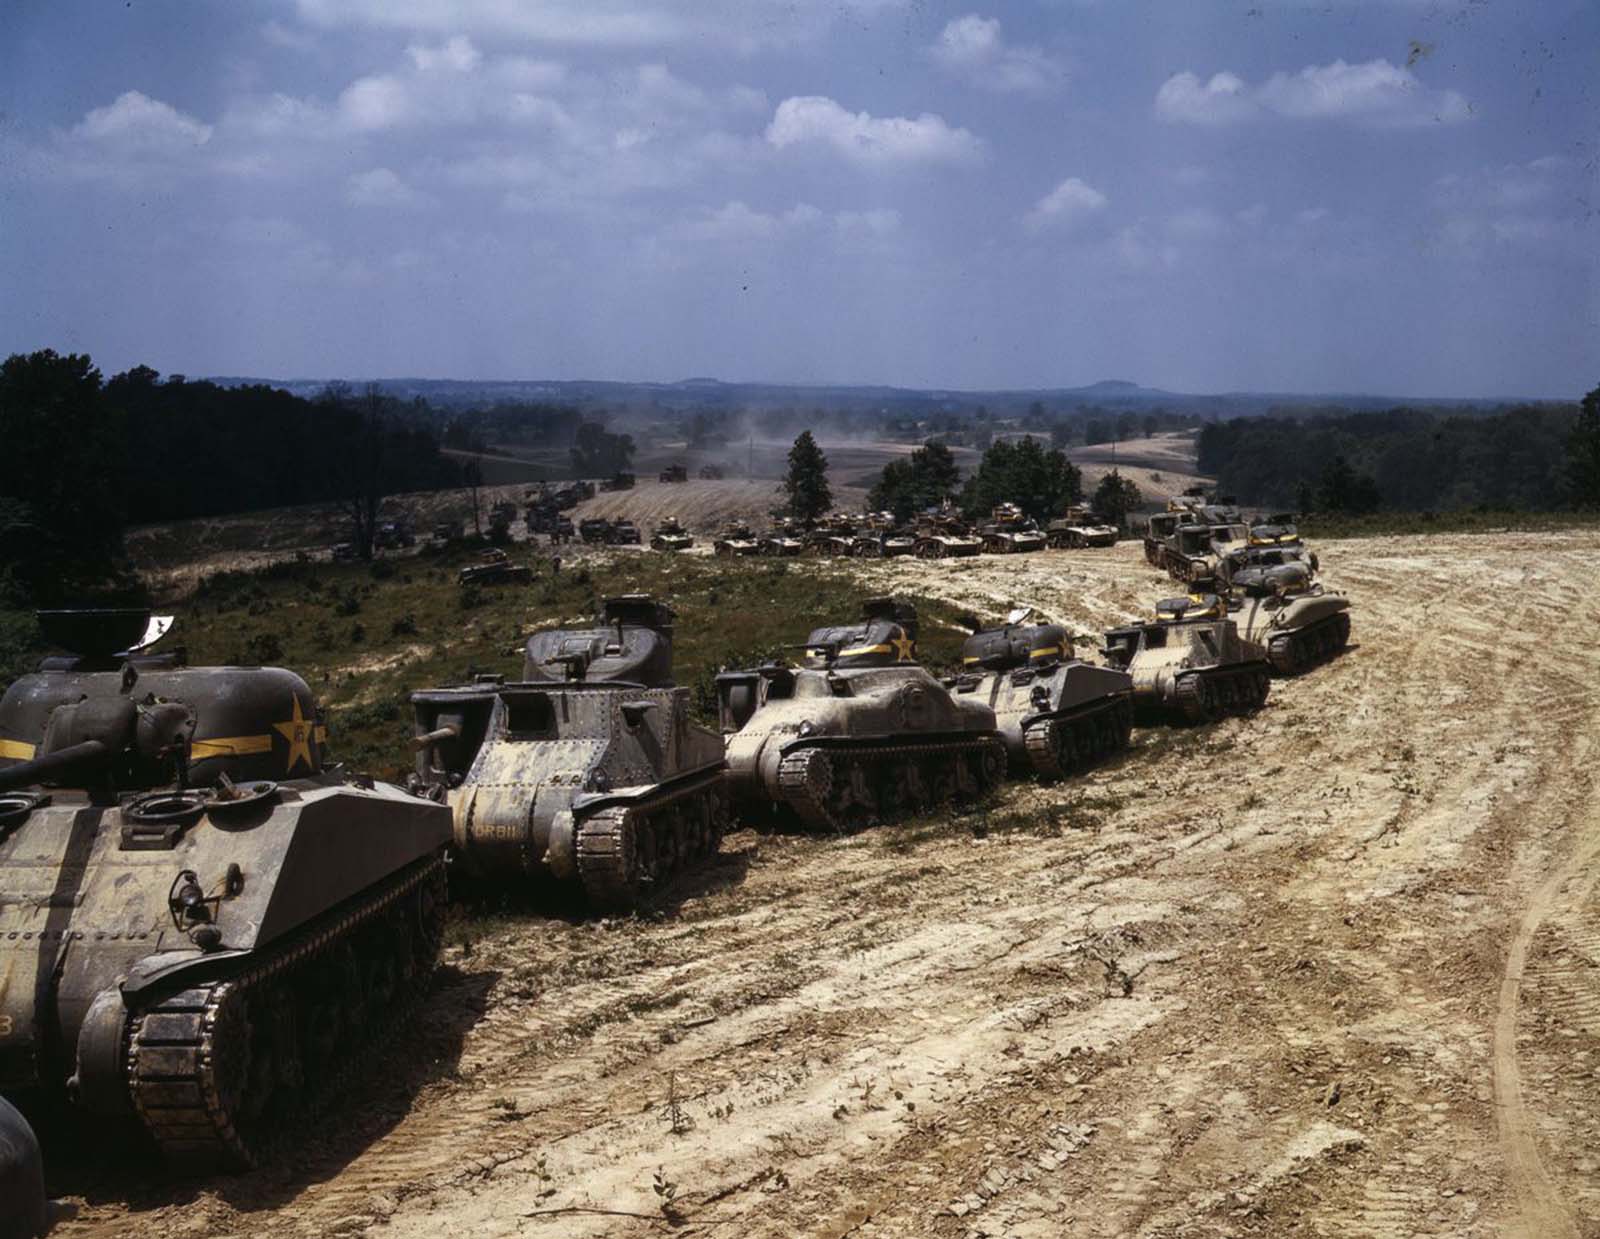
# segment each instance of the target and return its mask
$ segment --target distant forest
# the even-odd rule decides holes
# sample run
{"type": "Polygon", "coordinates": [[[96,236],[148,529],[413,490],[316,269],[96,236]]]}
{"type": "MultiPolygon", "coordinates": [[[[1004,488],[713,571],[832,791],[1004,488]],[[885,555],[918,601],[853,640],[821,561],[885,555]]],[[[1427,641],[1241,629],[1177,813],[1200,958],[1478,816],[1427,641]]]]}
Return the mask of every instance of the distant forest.
{"type": "Polygon", "coordinates": [[[1217,478],[1218,489],[1245,504],[1310,512],[1435,511],[1482,509],[1542,511],[1594,502],[1580,467],[1591,393],[1581,419],[1578,405],[1528,405],[1487,413],[1441,413],[1401,407],[1382,412],[1253,417],[1207,424],[1198,439],[1198,472],[1217,478]]]}

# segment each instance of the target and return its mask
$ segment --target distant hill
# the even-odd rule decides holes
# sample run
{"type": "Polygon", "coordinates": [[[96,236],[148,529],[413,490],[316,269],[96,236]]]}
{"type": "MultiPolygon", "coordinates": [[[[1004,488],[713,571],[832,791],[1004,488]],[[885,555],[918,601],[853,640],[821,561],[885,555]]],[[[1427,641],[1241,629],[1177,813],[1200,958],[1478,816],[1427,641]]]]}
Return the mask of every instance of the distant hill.
{"type": "MultiPolygon", "coordinates": [[[[1511,403],[1537,403],[1512,397],[1470,400],[1340,393],[1318,394],[1272,392],[1182,393],[1147,387],[1126,379],[1107,379],[1076,387],[990,390],[914,389],[869,385],[793,385],[729,381],[699,376],[670,382],[620,382],[593,380],[471,380],[400,378],[375,380],[385,393],[407,400],[419,397],[440,408],[482,406],[505,402],[538,402],[649,413],[674,413],[697,409],[728,409],[892,413],[954,412],[983,406],[997,416],[1020,414],[1037,401],[1051,411],[1097,408],[1120,410],[1163,408],[1173,412],[1224,418],[1262,414],[1273,408],[1336,407],[1355,411],[1385,409],[1401,405],[1488,408],[1511,403]]],[[[328,386],[330,379],[278,379],[220,376],[209,380],[224,386],[263,384],[314,398],[328,386]]],[[[369,380],[340,380],[359,391],[369,380]]]]}

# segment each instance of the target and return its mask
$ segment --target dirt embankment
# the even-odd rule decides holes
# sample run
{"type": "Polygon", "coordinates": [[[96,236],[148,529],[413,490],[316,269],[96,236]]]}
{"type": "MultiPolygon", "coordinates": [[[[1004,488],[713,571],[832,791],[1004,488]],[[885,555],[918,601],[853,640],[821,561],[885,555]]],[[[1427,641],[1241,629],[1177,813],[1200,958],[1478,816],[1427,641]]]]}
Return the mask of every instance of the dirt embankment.
{"type": "MultiPolygon", "coordinates": [[[[1592,583],[1600,537],[1587,533],[1324,544],[1330,583],[1354,598],[1355,646],[1334,664],[1275,686],[1259,717],[1183,734],[1141,730],[1125,759],[1060,787],[1011,786],[992,813],[829,839],[734,835],[719,866],[651,917],[604,923],[516,914],[466,925],[420,1023],[391,1048],[371,1081],[299,1143],[287,1166],[193,1189],[87,1175],[88,1202],[68,1239],[121,1235],[648,1235],[673,1228],[709,1236],[1540,1235],[1599,1234],[1600,910],[1594,892],[1600,821],[1594,778],[1600,675],[1583,634],[1600,624],[1592,583]]],[[[886,567],[890,580],[993,611],[1023,601],[1093,634],[1169,590],[1127,544],[1112,551],[886,567]]]]}

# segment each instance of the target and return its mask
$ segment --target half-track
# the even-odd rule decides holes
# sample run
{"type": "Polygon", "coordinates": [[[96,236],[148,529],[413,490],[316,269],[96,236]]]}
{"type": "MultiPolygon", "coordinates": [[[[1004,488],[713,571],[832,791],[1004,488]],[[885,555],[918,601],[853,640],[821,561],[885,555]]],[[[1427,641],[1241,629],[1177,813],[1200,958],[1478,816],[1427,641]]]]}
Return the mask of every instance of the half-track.
{"type": "Polygon", "coordinates": [[[685,527],[674,517],[666,517],[655,527],[650,544],[653,550],[673,552],[690,549],[694,544],[694,540],[685,527]]]}
{"type": "Polygon", "coordinates": [[[752,669],[723,672],[716,679],[720,723],[726,738],[729,784],[738,814],[757,823],[777,813],[793,818],[810,830],[839,830],[872,820],[885,820],[936,802],[976,799],[1004,777],[1007,755],[991,708],[971,694],[957,698],[916,661],[916,608],[890,598],[865,602],[861,622],[815,629],[808,636],[799,667],[776,662],[752,669]]]}
{"type": "Polygon", "coordinates": [[[1169,718],[1197,724],[1257,710],[1265,703],[1270,685],[1270,665],[1261,646],[1244,639],[1227,613],[1226,601],[1214,595],[1198,595],[1159,601],[1156,619],[1108,630],[1103,654],[1109,664],[1132,675],[1136,717],[1150,722],[1169,718]]]}
{"type": "Polygon", "coordinates": [[[624,911],[717,851],[728,818],[722,745],[719,735],[690,721],[690,691],[672,682],[673,611],[641,594],[606,599],[591,628],[539,631],[527,640],[521,680],[508,683],[489,675],[469,684],[412,693],[417,761],[413,784],[446,798],[453,814],[454,861],[466,875],[485,881],[521,880],[544,874],[580,886],[591,906],[602,911],[624,911]]]}
{"type": "Polygon", "coordinates": [[[138,1120],[179,1171],[250,1166],[303,1131],[309,1112],[422,995],[435,965],[443,930],[448,809],[396,787],[348,775],[326,763],[326,732],[316,699],[298,674],[274,667],[187,667],[180,654],[156,655],[145,648],[148,610],[42,612],[45,637],[69,651],[12,683],[0,701],[0,979],[0,1082],[6,1094],[38,1093],[45,1105],[65,1096],[89,1114],[138,1120]]]}
{"type": "Polygon", "coordinates": [[[962,673],[949,682],[959,699],[969,693],[991,707],[1008,751],[1009,767],[1014,773],[1029,769],[1046,778],[1060,778],[1126,747],[1133,722],[1132,679],[1126,671],[1094,665],[1074,658],[1071,639],[1061,624],[1029,623],[1030,609],[1013,610],[1003,626],[976,632],[963,643],[962,673]]]}

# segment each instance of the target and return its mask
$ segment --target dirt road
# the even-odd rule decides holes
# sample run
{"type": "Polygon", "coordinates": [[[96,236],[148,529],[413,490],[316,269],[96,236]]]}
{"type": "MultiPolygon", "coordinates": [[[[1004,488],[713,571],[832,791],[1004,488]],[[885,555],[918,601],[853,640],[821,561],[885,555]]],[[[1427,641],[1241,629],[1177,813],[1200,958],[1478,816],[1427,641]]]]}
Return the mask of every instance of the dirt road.
{"type": "MultiPolygon", "coordinates": [[[[1140,731],[1120,762],[1059,787],[1013,786],[990,811],[825,839],[734,835],[716,870],[649,918],[598,923],[513,912],[464,924],[425,1016],[280,1169],[175,1190],[78,1169],[85,1206],[66,1236],[144,1235],[639,1236],[672,1230],[709,1236],[1225,1236],[1600,1235],[1600,904],[1595,896],[1600,817],[1594,778],[1600,675],[1588,637],[1600,621],[1592,584],[1600,537],[1590,533],[1331,542],[1320,548],[1330,583],[1353,596],[1356,645],[1338,662],[1275,687],[1260,716],[1194,732],[1140,731]]],[[[1112,551],[874,566],[875,591],[889,580],[995,611],[1028,602],[1090,636],[1172,590],[1127,544],[1112,551]]]]}

